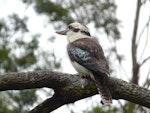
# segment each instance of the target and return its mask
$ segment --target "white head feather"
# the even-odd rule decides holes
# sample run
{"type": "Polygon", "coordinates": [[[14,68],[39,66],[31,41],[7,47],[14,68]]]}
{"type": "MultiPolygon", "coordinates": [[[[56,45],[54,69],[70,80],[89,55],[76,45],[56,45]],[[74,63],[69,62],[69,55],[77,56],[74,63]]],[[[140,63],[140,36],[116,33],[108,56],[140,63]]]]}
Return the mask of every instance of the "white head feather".
{"type": "Polygon", "coordinates": [[[68,41],[71,42],[72,42],[78,39],[85,38],[91,38],[89,35],[91,34],[88,35],[84,33],[89,33],[89,29],[85,26],[79,23],[72,23],[68,25],[68,30],[66,34],[67,36],[68,41]],[[73,29],[80,30],[78,32],[74,32],[73,29]]]}

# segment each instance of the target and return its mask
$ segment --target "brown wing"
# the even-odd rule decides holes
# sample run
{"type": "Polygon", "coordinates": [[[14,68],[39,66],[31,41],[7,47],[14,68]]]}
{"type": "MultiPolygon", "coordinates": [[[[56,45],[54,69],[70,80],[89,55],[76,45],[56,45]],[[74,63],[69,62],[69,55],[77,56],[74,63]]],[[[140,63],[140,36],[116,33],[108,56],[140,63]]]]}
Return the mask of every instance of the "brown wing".
{"type": "Polygon", "coordinates": [[[100,45],[96,42],[93,40],[89,38],[82,38],[84,39],[80,39],[73,42],[69,44],[67,48],[68,52],[69,55],[72,61],[76,61],[77,62],[81,65],[82,65],[88,69],[92,71],[92,70],[94,71],[98,71],[102,73],[106,73],[104,74],[109,75],[109,68],[106,60],[102,49],[100,45]]]}

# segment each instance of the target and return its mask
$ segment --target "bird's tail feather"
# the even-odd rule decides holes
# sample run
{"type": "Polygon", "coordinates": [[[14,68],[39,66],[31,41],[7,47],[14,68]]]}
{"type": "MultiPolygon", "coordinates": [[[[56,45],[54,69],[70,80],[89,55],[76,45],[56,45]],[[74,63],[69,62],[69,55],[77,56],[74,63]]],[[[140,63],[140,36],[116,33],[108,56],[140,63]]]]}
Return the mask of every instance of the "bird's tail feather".
{"type": "Polygon", "coordinates": [[[107,83],[108,76],[104,74],[96,72],[93,72],[93,74],[95,81],[98,91],[102,98],[101,104],[102,103],[103,104],[108,103],[112,103],[112,97],[109,89],[107,83]]]}

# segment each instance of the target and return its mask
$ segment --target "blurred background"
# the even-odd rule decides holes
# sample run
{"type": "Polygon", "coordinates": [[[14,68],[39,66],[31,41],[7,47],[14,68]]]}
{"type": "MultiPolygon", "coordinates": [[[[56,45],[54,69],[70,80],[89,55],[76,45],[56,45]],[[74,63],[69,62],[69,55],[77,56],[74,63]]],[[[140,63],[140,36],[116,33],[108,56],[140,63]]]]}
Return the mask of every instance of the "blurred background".
{"type": "MultiPolygon", "coordinates": [[[[150,41],[149,37],[150,9],[150,0],[126,0],[122,1],[118,0],[50,0],[0,0],[0,74],[11,72],[23,72],[41,70],[54,70],[69,73],[76,73],[69,61],[66,50],[67,41],[66,37],[55,34],[56,29],[57,30],[65,29],[70,22],[80,22],[88,27],[92,36],[97,39],[102,46],[110,66],[111,76],[119,78],[132,83],[137,84],[148,89],[150,84],[150,41]]],[[[47,98],[51,97],[54,93],[52,89],[44,88],[36,89],[17,91],[10,91],[0,92],[0,113],[25,113],[43,101],[47,98]]],[[[110,106],[102,106],[100,103],[100,95],[95,95],[95,96],[78,101],[72,104],[66,105],[55,110],[53,113],[62,113],[62,111],[66,113],[150,113],[150,110],[139,105],[122,100],[113,100],[113,104],[110,106]]]]}

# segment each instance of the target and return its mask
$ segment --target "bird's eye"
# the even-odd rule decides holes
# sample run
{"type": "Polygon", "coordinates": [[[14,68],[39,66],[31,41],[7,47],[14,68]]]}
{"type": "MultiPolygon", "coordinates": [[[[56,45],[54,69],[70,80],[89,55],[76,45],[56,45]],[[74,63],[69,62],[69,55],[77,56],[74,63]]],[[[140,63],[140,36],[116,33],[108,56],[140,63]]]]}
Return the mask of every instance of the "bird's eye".
{"type": "Polygon", "coordinates": [[[68,26],[69,29],[73,29],[73,27],[72,26],[68,26]]]}
{"type": "Polygon", "coordinates": [[[77,28],[72,30],[75,32],[78,32],[80,30],[77,28]]]}
{"type": "Polygon", "coordinates": [[[78,32],[80,30],[77,28],[75,28],[71,26],[68,26],[68,29],[75,32],[78,32]]]}

